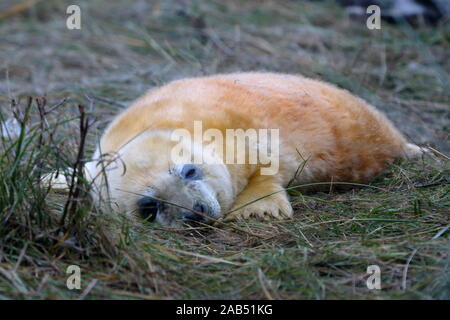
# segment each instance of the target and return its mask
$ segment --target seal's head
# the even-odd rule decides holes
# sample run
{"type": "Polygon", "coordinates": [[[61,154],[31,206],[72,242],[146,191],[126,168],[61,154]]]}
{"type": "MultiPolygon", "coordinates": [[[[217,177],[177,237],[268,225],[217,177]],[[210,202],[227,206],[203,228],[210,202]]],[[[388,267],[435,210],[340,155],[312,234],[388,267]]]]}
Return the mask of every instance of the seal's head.
{"type": "Polygon", "coordinates": [[[221,214],[221,208],[216,190],[212,187],[203,167],[193,164],[178,164],[164,169],[153,167],[151,168],[152,174],[159,171],[157,179],[147,185],[142,186],[143,193],[135,196],[137,196],[136,207],[137,211],[142,218],[162,224],[167,225],[177,225],[181,222],[190,224],[201,222],[209,222],[210,218],[217,219],[221,214]]]}
{"type": "Polygon", "coordinates": [[[88,164],[88,174],[94,178],[94,193],[109,199],[115,208],[123,212],[138,215],[147,220],[153,221],[168,226],[179,226],[185,224],[208,223],[224,214],[231,207],[233,200],[233,193],[230,175],[226,166],[219,161],[211,161],[214,154],[195,145],[190,141],[172,141],[170,132],[163,130],[145,132],[130,141],[115,153],[102,156],[102,160],[88,164]],[[191,161],[180,161],[179,154],[192,155],[183,159],[200,159],[207,160],[196,164],[191,161]],[[203,153],[200,158],[198,153],[203,153]]]}

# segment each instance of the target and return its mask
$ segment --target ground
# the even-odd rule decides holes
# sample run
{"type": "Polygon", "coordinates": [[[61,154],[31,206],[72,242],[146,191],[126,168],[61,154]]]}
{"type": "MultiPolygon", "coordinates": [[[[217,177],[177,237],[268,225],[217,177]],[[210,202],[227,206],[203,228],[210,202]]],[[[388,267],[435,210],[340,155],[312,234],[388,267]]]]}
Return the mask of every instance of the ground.
{"type": "Polygon", "coordinates": [[[0,299],[20,298],[35,299],[97,298],[290,299],[449,299],[450,285],[450,221],[449,154],[450,50],[450,26],[443,23],[433,27],[383,24],[381,30],[367,30],[364,20],[349,18],[343,9],[334,3],[318,1],[113,1],[79,1],[82,15],[82,30],[67,30],[65,9],[78,1],[48,1],[7,1],[0,4],[0,109],[3,120],[17,118],[22,125],[17,139],[3,138],[0,150],[0,299]],[[410,140],[437,150],[416,163],[397,162],[370,185],[343,192],[331,188],[328,192],[303,194],[290,189],[295,214],[290,221],[229,223],[199,230],[171,230],[150,223],[136,229],[120,219],[116,221],[90,204],[83,185],[75,186],[71,196],[56,194],[40,186],[39,179],[47,172],[73,166],[92,154],[96,139],[111,118],[147,90],[171,80],[189,76],[246,70],[262,70],[302,74],[334,83],[364,98],[385,112],[410,140]],[[70,264],[81,267],[81,289],[68,290],[66,269],[70,264]],[[369,265],[377,265],[381,272],[381,290],[369,290],[366,284],[369,265]],[[88,131],[80,125],[80,114],[87,119],[88,131]],[[11,9],[17,2],[25,5],[11,9]]]}

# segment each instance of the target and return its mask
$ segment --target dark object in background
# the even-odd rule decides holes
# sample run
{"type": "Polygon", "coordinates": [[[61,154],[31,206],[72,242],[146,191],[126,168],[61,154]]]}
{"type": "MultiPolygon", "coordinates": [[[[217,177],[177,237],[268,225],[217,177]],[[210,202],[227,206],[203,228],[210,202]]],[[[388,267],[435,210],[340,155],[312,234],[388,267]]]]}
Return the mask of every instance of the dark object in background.
{"type": "Polygon", "coordinates": [[[442,21],[448,20],[450,16],[450,0],[336,0],[337,2],[346,7],[350,15],[357,16],[366,16],[366,10],[369,5],[378,5],[381,10],[381,14],[382,18],[390,22],[395,23],[401,22],[405,20],[413,24],[424,22],[428,24],[434,25],[442,21]]]}

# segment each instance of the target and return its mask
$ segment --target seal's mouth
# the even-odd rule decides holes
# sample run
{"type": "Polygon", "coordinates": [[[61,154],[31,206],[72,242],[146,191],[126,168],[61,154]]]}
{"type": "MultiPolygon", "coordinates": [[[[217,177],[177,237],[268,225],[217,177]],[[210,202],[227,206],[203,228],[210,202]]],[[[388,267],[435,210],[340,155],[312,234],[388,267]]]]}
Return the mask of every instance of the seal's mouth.
{"type": "Polygon", "coordinates": [[[186,211],[182,214],[182,218],[184,223],[190,225],[196,225],[200,223],[208,223],[210,219],[207,217],[211,217],[212,210],[208,205],[203,202],[200,202],[200,201],[195,203],[193,207],[193,211],[186,211]]]}
{"type": "MultiPolygon", "coordinates": [[[[191,211],[190,210],[179,208],[180,214],[181,222],[190,226],[193,226],[204,223],[209,223],[211,220],[208,218],[213,216],[213,211],[211,207],[204,202],[200,201],[195,201],[191,211]]],[[[152,222],[158,217],[156,216],[163,214],[167,211],[170,204],[153,199],[148,197],[144,197],[137,202],[139,215],[145,220],[152,222]]]]}

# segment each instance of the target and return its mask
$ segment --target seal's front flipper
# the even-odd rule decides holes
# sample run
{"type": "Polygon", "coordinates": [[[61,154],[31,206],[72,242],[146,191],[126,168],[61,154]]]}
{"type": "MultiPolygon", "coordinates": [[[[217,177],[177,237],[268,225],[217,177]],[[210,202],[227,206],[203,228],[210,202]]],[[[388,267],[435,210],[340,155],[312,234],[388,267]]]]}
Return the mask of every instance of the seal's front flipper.
{"type": "Polygon", "coordinates": [[[279,220],[292,217],[293,211],[286,192],[279,182],[276,180],[276,176],[256,176],[250,180],[247,186],[237,197],[232,209],[224,218],[225,221],[256,219],[268,220],[275,219],[279,220]]]}

